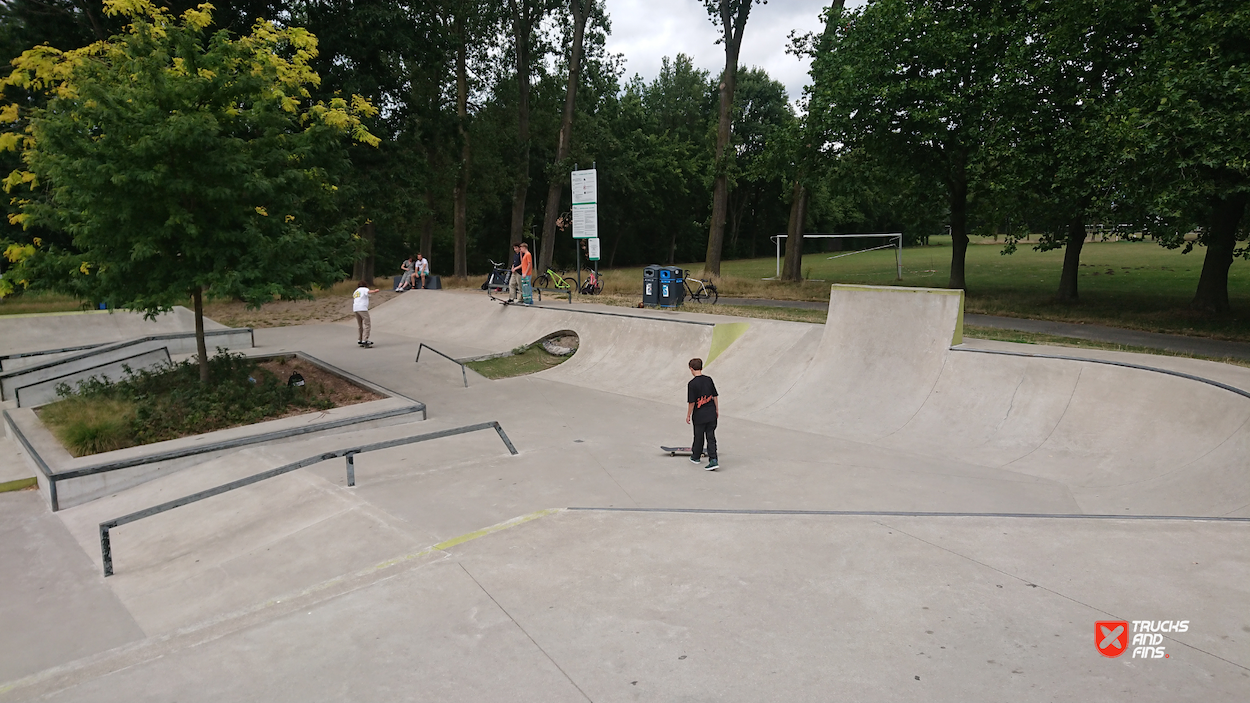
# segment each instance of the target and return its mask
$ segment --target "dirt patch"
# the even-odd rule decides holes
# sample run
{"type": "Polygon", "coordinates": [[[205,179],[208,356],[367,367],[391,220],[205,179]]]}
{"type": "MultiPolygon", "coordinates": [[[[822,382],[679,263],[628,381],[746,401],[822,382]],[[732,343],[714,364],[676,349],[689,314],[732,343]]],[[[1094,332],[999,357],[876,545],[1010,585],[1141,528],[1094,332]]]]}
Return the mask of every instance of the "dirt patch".
{"type": "MultiPolygon", "coordinates": [[[[277,358],[263,361],[258,364],[259,368],[272,374],[282,383],[286,383],[294,373],[299,373],[304,379],[305,387],[320,397],[340,407],[383,399],[386,397],[307,361],[297,358],[277,358]]],[[[284,417],[300,414],[307,410],[293,409],[293,411],[278,417],[284,417]]]]}

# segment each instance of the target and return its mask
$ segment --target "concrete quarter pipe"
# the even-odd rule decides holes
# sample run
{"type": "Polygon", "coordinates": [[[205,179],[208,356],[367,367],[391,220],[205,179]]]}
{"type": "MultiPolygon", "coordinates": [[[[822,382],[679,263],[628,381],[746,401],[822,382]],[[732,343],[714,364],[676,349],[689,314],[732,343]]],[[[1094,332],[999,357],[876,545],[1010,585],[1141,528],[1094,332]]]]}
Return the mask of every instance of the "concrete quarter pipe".
{"type": "Polygon", "coordinates": [[[542,373],[550,380],[666,403],[681,403],[688,358],[715,356],[706,368],[722,392],[722,413],[762,423],[937,457],[1065,485],[1085,513],[1110,514],[1225,515],[1250,504],[1250,398],[1201,381],[1089,360],[979,353],[962,344],[962,291],[911,288],[833,285],[825,326],[769,320],[726,322],[724,317],[557,304],[534,308],[502,307],[483,297],[448,292],[394,300],[375,312],[376,324],[410,336],[486,352],[504,351],[563,329],[579,334],[581,349],[568,363],[542,373]]]}

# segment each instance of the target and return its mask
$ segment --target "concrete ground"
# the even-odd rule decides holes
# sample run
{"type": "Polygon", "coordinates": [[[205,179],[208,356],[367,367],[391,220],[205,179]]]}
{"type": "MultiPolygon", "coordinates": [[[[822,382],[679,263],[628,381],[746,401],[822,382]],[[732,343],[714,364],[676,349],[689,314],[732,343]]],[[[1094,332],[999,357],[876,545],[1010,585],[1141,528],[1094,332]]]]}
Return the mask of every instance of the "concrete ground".
{"type": "Polygon", "coordinates": [[[775,405],[726,410],[719,427],[723,469],[710,473],[656,446],[686,440],[683,399],[605,390],[607,369],[631,361],[606,357],[607,368],[589,366],[599,328],[581,330],[583,362],[530,376],[489,382],[437,357],[412,363],[422,341],[460,357],[498,350],[500,327],[458,335],[421,314],[420,292],[376,312],[373,350],[356,348],[354,326],[331,324],[256,331],[258,354],[297,348],[429,405],[429,421],[247,450],[54,515],[33,490],[0,495],[0,700],[448,700],[1245,700],[1250,694],[1250,556],[1246,552],[1247,487],[1234,436],[1196,452],[1205,474],[1164,467],[1163,477],[1105,480],[1090,460],[1068,453],[1048,464],[977,462],[967,450],[927,451],[927,433],[856,438],[774,421],[775,405]],[[100,577],[98,522],[336,447],[421,433],[486,420],[499,420],[521,453],[511,457],[493,433],[476,433],[356,457],[357,487],[346,488],[342,460],[324,463],[113,530],[116,576],[100,577]],[[1105,658],[1093,646],[1096,620],[1189,620],[1188,632],[1164,635],[1165,659],[1105,658]],[[1189,477],[1183,491],[1167,476],[1189,477]]]}

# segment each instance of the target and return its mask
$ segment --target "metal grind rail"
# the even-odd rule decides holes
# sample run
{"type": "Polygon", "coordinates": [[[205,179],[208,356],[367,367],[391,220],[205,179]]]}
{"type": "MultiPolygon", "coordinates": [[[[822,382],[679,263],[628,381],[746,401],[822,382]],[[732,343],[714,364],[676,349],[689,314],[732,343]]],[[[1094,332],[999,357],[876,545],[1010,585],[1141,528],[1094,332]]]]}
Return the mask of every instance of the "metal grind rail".
{"type": "Polygon", "coordinates": [[[464,385],[467,389],[467,378],[466,365],[460,361],[429,346],[420,342],[417,355],[414,363],[419,363],[420,357],[422,349],[427,349],[457,364],[461,367],[464,385]]]}
{"type": "Polygon", "coordinates": [[[100,540],[104,577],[113,576],[113,568],[110,535],[111,529],[246,486],[328,460],[342,457],[346,459],[346,467],[348,486],[355,486],[354,455],[494,428],[512,456],[518,453],[498,421],[492,421],[462,427],[326,452],[266,471],[123,516],[99,524],[100,540]]]}

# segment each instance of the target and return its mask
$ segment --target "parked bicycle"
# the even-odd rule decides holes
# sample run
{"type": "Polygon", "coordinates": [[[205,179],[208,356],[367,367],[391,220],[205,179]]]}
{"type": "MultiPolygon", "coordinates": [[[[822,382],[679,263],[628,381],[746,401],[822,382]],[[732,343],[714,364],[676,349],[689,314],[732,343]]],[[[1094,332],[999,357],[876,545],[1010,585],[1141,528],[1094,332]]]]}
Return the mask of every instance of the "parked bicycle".
{"type": "Polygon", "coordinates": [[[580,293],[584,295],[597,295],[601,293],[603,289],[603,277],[592,270],[587,272],[587,276],[582,285],[580,293]]]}
{"type": "Polygon", "coordinates": [[[710,281],[706,281],[690,277],[690,270],[685,270],[685,287],[690,298],[696,302],[710,301],[714,305],[718,300],[719,295],[715,284],[710,281]]]}
{"type": "Polygon", "coordinates": [[[575,280],[571,280],[562,275],[567,273],[567,269],[562,269],[559,273],[548,268],[545,274],[541,274],[534,279],[534,286],[538,288],[553,288],[563,290],[577,289],[575,280]]]}
{"type": "Polygon", "coordinates": [[[505,264],[488,259],[492,266],[492,270],[481,287],[482,290],[492,290],[501,291],[507,288],[511,274],[511,271],[505,267],[505,264]]]}

